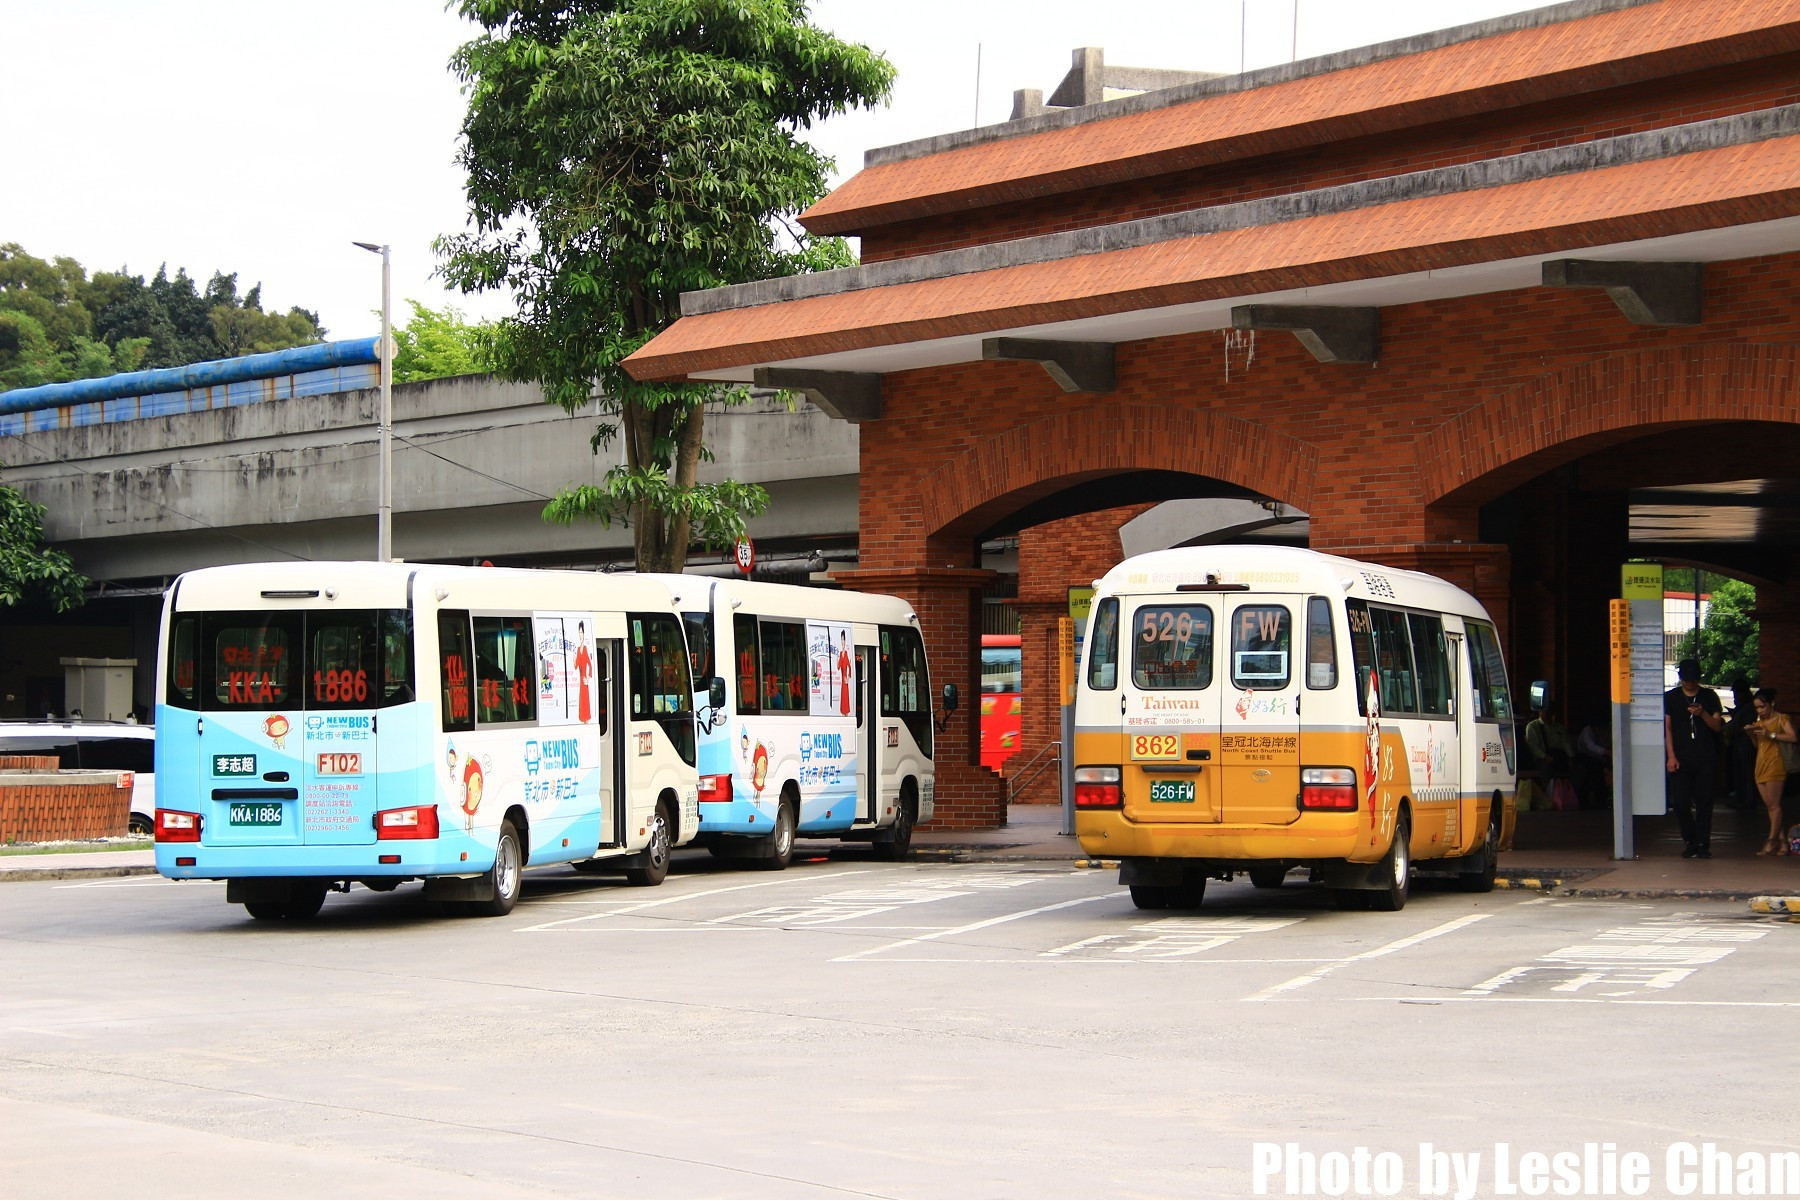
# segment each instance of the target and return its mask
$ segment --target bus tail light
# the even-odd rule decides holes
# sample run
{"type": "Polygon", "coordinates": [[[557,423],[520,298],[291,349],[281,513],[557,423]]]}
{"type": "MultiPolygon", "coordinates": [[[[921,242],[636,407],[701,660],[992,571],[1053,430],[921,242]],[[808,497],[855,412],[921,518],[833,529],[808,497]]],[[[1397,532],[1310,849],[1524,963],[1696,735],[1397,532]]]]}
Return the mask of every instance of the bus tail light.
{"type": "Polygon", "coordinates": [[[1113,766],[1086,766],[1076,768],[1074,774],[1074,801],[1076,809],[1114,809],[1122,807],[1121,769],[1113,766]]]}
{"type": "Polygon", "coordinates": [[[726,803],[731,801],[733,796],[732,777],[728,774],[700,776],[697,800],[701,803],[726,803]]]}
{"type": "Polygon", "coordinates": [[[436,805],[399,808],[380,811],[375,814],[374,822],[378,840],[419,840],[434,839],[439,836],[439,823],[436,805]]]}
{"type": "Polygon", "coordinates": [[[201,818],[199,814],[158,808],[155,814],[154,840],[158,842],[199,842],[201,834],[201,818]]]}
{"type": "Polygon", "coordinates": [[[1353,811],[1358,807],[1357,772],[1348,768],[1303,768],[1301,772],[1301,789],[1299,806],[1302,810],[1353,811]]]}

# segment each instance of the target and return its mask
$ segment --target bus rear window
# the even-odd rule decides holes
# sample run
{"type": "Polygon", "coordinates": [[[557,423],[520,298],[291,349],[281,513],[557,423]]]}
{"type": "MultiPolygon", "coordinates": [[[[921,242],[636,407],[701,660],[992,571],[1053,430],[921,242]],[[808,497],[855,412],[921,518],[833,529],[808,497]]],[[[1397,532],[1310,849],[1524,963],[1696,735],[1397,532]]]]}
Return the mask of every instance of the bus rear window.
{"type": "Polygon", "coordinates": [[[168,670],[168,702],[179,707],[209,711],[258,711],[278,709],[369,709],[403,703],[412,699],[412,638],[409,613],[399,610],[351,610],[328,612],[215,612],[181,615],[171,623],[168,670]]]}
{"type": "Polygon", "coordinates": [[[1242,689],[1283,689],[1288,685],[1290,674],[1291,614],[1286,607],[1278,605],[1245,605],[1237,608],[1232,615],[1232,648],[1231,665],[1233,686],[1242,689]]]}
{"type": "Polygon", "coordinates": [[[1207,606],[1146,606],[1138,609],[1132,624],[1132,679],[1134,686],[1146,690],[1199,690],[1210,686],[1213,668],[1213,615],[1207,606]]]}

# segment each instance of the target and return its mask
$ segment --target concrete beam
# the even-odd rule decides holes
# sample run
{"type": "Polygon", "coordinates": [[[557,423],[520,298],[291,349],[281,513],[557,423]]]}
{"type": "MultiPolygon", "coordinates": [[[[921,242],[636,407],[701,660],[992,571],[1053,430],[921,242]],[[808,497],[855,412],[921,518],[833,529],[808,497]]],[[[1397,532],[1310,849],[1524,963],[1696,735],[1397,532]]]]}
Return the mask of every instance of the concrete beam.
{"type": "Polygon", "coordinates": [[[830,417],[855,424],[878,419],[882,416],[882,376],[876,373],[818,370],[758,366],[754,371],[755,386],[800,392],[830,417]]]}
{"type": "Polygon", "coordinates": [[[1370,307],[1303,306],[1299,305],[1248,305],[1231,308],[1233,328],[1257,330],[1291,330],[1319,362],[1375,363],[1379,353],[1379,309],[1370,307]]]}
{"type": "Polygon", "coordinates": [[[1114,347],[1111,343],[1066,341],[1004,337],[984,339],[982,343],[982,358],[986,361],[1037,361],[1065,392],[1108,393],[1116,388],[1114,347]]]}
{"type": "Polygon", "coordinates": [[[1693,326],[1701,324],[1704,271],[1703,263],[1636,261],[1554,260],[1542,263],[1542,282],[1546,287],[1603,288],[1628,319],[1637,324],[1656,326],[1693,326]]]}

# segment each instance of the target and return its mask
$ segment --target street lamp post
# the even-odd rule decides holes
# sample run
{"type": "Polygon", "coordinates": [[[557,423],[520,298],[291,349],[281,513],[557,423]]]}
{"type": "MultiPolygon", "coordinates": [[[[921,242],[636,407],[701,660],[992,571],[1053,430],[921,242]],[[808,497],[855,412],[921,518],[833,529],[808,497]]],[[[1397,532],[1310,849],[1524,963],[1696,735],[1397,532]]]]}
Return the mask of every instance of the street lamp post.
{"type": "Polygon", "coordinates": [[[392,459],[391,455],[392,425],[391,391],[393,346],[391,335],[391,278],[389,245],[360,242],[353,243],[358,247],[380,255],[382,260],[382,302],[381,311],[379,429],[379,478],[377,562],[392,561],[392,459]]]}

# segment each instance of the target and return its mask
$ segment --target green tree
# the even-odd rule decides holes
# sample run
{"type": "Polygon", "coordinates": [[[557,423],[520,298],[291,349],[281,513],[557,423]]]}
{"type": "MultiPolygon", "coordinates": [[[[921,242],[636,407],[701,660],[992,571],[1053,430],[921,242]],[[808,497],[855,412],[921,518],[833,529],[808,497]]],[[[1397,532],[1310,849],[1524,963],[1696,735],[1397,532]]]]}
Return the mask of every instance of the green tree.
{"type": "Polygon", "coordinates": [[[1710,580],[1712,586],[1707,614],[1701,628],[1686,633],[1677,645],[1677,659],[1692,657],[1699,659],[1703,680],[1724,685],[1739,676],[1755,682],[1760,674],[1759,624],[1755,615],[1756,592],[1753,586],[1742,581],[1701,573],[1695,593],[1710,580]]]}
{"type": "Polygon", "coordinates": [[[42,533],[43,506],[28,501],[16,489],[0,484],[0,606],[13,607],[27,600],[48,602],[59,612],[82,605],[88,580],[75,570],[67,554],[44,545],[42,533]]]}
{"type": "Polygon", "coordinates": [[[499,323],[492,338],[493,368],[504,377],[541,383],[549,400],[573,412],[598,395],[606,419],[595,432],[595,452],[619,436],[626,460],[599,485],[564,489],[545,511],[547,520],[624,519],[632,526],[637,564],[642,569],[680,570],[690,543],[728,544],[768,502],[762,488],[730,481],[700,485],[706,402],[721,396],[713,386],[637,382],[620,366],[622,360],[678,317],[680,292],[846,264],[851,260],[842,241],[810,239],[790,218],[823,194],[832,163],[799,136],[819,118],[886,100],[894,70],[882,56],[813,27],[804,0],[460,0],[459,11],[486,31],[459,49],[451,64],[470,94],[461,150],[472,231],[438,239],[447,279],[466,292],[509,286],[520,313],[499,323]]]}
{"type": "Polygon", "coordinates": [[[490,323],[470,324],[455,306],[435,311],[415,300],[408,299],[413,315],[405,325],[395,329],[394,382],[401,383],[486,372],[490,370],[485,343],[493,332],[490,323]]]}

